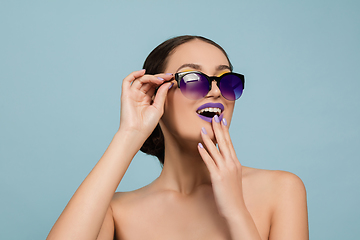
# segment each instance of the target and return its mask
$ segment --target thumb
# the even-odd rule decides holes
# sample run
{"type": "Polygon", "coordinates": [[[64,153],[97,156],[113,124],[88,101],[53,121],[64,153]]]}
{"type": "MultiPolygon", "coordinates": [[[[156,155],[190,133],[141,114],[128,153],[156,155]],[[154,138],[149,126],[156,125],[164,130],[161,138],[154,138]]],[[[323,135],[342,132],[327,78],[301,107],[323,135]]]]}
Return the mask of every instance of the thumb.
{"type": "Polygon", "coordinates": [[[174,84],[171,82],[167,83],[166,83],[160,86],[155,96],[153,103],[153,105],[155,108],[160,110],[163,111],[164,104],[169,88],[174,84]]]}

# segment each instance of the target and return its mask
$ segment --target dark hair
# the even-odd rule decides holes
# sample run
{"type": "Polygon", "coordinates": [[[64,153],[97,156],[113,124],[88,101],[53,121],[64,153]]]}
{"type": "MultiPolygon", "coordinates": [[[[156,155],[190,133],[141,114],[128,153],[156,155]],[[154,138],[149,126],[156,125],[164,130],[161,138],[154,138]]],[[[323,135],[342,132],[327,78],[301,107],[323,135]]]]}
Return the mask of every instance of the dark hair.
{"type": "MultiPolygon", "coordinates": [[[[149,54],[144,63],[143,67],[146,71],[147,74],[156,74],[164,72],[167,64],[168,58],[173,52],[175,48],[183,44],[196,39],[200,40],[215,46],[223,52],[227,59],[229,63],[231,71],[233,69],[232,65],[225,50],[219,45],[213,41],[204,37],[200,36],[187,35],[183,35],[169,39],[159,45],[149,54]]],[[[164,137],[159,124],[157,125],[151,134],[144,143],[140,150],[145,153],[151,155],[156,156],[159,160],[162,166],[164,163],[164,156],[165,152],[164,137]]]]}

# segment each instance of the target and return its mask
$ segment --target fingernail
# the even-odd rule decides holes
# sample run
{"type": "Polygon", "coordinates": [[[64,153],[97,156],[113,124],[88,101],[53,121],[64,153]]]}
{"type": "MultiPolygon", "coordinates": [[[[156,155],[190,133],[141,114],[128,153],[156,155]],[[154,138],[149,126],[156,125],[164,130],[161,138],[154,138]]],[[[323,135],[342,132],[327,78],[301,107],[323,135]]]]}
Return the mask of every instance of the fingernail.
{"type": "Polygon", "coordinates": [[[171,73],[167,73],[164,75],[174,75],[171,73]]]}
{"type": "Polygon", "coordinates": [[[204,148],[202,144],[200,143],[198,143],[198,145],[200,148],[204,148]]]}
{"type": "Polygon", "coordinates": [[[205,128],[203,126],[202,129],[201,129],[204,134],[207,134],[207,132],[205,128]]]}
{"type": "Polygon", "coordinates": [[[220,122],[219,118],[216,114],[214,117],[215,122],[218,123],[220,122]]]}
{"type": "Polygon", "coordinates": [[[173,82],[169,87],[170,90],[174,84],[173,82]]]}
{"type": "Polygon", "coordinates": [[[159,80],[164,81],[164,79],[160,77],[157,77],[159,80]]]}
{"type": "Polygon", "coordinates": [[[227,122],[225,118],[222,119],[223,125],[227,126],[227,122]]]}

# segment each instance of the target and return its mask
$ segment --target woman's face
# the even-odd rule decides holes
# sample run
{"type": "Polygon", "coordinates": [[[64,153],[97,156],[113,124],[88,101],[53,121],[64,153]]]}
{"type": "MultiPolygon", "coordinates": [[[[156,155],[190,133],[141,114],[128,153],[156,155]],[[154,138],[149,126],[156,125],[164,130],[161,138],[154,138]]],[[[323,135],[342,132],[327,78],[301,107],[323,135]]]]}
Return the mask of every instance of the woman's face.
{"type": "MultiPolygon", "coordinates": [[[[204,98],[197,100],[192,100],[185,97],[182,93],[174,79],[174,86],[169,90],[164,108],[164,114],[160,122],[161,127],[165,135],[170,134],[177,138],[183,139],[189,141],[193,140],[197,142],[201,141],[200,131],[203,126],[213,140],[215,138],[212,130],[211,123],[207,121],[198,112],[203,108],[207,106],[201,107],[206,103],[218,103],[222,104],[224,108],[221,113],[223,118],[230,124],[235,102],[225,99],[217,86],[215,81],[212,82],[212,88],[204,98]]],[[[209,76],[220,76],[226,72],[230,72],[230,66],[226,57],[222,51],[216,47],[208,43],[195,39],[177,47],[169,57],[164,73],[173,73],[189,71],[199,71],[209,76]]]]}

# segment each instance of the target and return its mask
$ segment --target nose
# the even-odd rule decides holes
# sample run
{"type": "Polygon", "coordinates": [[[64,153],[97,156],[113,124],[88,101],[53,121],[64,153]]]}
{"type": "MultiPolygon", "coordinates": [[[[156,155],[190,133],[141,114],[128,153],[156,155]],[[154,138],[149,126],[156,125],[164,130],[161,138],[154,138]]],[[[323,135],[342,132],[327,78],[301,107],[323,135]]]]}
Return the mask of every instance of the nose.
{"type": "Polygon", "coordinates": [[[221,96],[221,94],[220,90],[217,85],[216,81],[215,80],[213,81],[212,82],[211,88],[207,95],[208,97],[212,97],[217,98],[221,96]]]}

